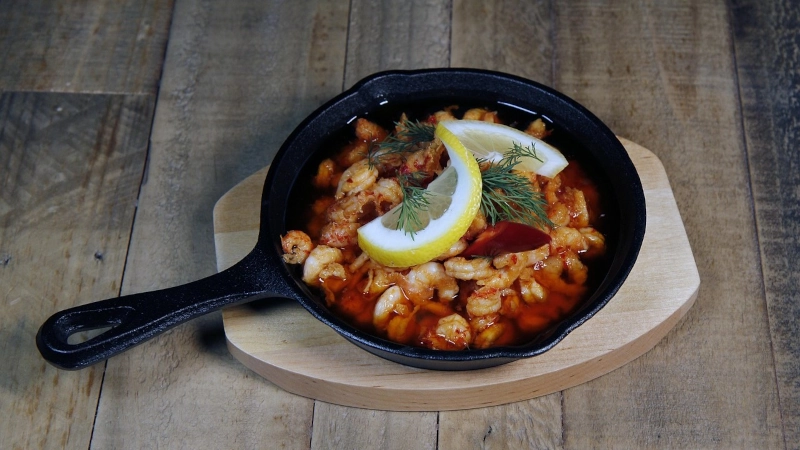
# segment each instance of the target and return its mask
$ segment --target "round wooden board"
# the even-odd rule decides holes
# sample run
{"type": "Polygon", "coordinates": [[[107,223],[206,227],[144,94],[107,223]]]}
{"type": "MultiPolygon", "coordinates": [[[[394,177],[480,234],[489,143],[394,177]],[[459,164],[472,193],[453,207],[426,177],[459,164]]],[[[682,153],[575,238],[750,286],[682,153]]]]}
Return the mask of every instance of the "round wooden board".
{"type": "MultiPolygon", "coordinates": [[[[374,409],[404,411],[432,411],[477,408],[529,399],[571,387],[603,375],[637,358],[655,346],[692,306],[701,282],[675,200],[662,164],[654,154],[633,142],[622,139],[642,179],[647,205],[647,224],[645,238],[637,261],[629,277],[618,293],[601,311],[548,352],[538,356],[493,368],[459,372],[445,372],[416,369],[387,361],[358,348],[315,319],[296,303],[284,300],[253,303],[229,308],[222,313],[229,351],[244,365],[289,392],[335,404],[374,409]]],[[[253,247],[258,235],[260,198],[267,167],[233,188],[220,199],[213,210],[218,269],[223,270],[245,256],[253,247]]]]}

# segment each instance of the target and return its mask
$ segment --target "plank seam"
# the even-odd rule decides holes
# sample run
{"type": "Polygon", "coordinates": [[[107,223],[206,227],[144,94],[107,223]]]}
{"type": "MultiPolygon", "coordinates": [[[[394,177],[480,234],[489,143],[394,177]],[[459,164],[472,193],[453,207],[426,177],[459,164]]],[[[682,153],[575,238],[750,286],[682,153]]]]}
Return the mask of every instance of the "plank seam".
{"type": "MultiPolygon", "coordinates": [[[[174,19],[175,3],[173,2],[167,27],[168,31],[162,52],[160,69],[156,82],[154,93],[140,94],[132,94],[135,96],[141,95],[150,96],[153,100],[150,110],[151,116],[145,158],[139,183],[139,188],[134,206],[133,219],[130,225],[128,237],[128,241],[120,279],[120,283],[117,292],[117,298],[121,295],[127,269],[131,246],[133,231],[138,213],[138,203],[141,196],[143,185],[145,184],[149,167],[151,148],[151,140],[155,119],[155,113],[160,94],[161,82],[163,78],[166,56],[172,30],[172,26],[174,19]]],[[[108,360],[103,362],[102,376],[95,409],[94,419],[92,425],[87,449],[91,449],[99,415],[99,409],[105,385],[105,377],[107,373],[108,360]]]]}
{"type": "Polygon", "coordinates": [[[772,374],[776,392],[782,439],[785,448],[789,448],[787,441],[787,436],[783,414],[784,408],[782,404],[782,399],[780,382],[777,372],[776,358],[772,333],[773,328],[769,305],[765,278],[764,257],[760,239],[761,235],[759,218],[756,210],[753,189],[753,175],[750,160],[750,149],[748,145],[742,88],[739,75],[741,69],[738,62],[735,27],[734,7],[731,0],[726,0],[728,26],[730,38],[730,50],[733,66],[732,75],[736,90],[736,100],[739,117],[739,126],[740,138],[743,146],[745,171],[751,213],[755,230],[755,240],[761,284],[760,288],[764,301],[765,314],[767,321],[767,332],[769,336],[769,346],[772,359],[772,374]]]}

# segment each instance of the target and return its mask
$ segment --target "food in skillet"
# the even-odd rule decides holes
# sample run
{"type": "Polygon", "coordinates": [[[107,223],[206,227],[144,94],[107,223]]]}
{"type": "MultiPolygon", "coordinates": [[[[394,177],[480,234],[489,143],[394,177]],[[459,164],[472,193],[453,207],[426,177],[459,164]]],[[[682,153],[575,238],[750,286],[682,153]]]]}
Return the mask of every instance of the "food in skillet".
{"type": "Polygon", "coordinates": [[[303,230],[291,230],[281,237],[286,263],[302,265],[303,281],[321,290],[330,309],[358,328],[402,344],[445,350],[455,350],[524,344],[569,315],[591,292],[590,269],[604,258],[606,242],[597,225],[603,213],[597,188],[578,161],[567,161],[561,153],[543,141],[553,132],[539,117],[520,130],[500,124],[499,114],[482,108],[472,108],[456,119],[457,107],[449,107],[414,122],[403,114],[391,132],[364,118],[355,120],[355,138],[332,157],[321,162],[312,183],[318,192],[303,230]]]}

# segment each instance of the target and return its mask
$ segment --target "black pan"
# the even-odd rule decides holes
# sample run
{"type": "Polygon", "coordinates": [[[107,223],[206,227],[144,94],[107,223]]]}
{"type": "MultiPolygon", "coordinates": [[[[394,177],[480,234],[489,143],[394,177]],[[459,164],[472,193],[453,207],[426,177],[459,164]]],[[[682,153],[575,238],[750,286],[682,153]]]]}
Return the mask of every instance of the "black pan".
{"type": "Polygon", "coordinates": [[[392,361],[420,368],[442,370],[466,370],[494,366],[543,353],[592,316],[612,298],[627,277],[638,255],[645,231],[645,201],[639,177],[625,150],[612,132],[594,115],[571,99],[551,89],[526,79],[495,72],[466,69],[435,69],[431,70],[383,72],[367,77],[311,114],[289,136],[273,160],[262,192],[260,232],[256,246],[241,262],[218,274],[186,285],[95,302],[56,313],[43,324],[35,339],[43,357],[55,366],[66,369],[79,369],[104,360],[145,341],[181,323],[229,305],[258,299],[282,297],[296,300],[315,317],[364,350],[392,361]],[[280,239],[297,215],[294,206],[308,188],[311,173],[323,156],[323,144],[340,136],[351,120],[358,116],[380,120],[382,111],[395,111],[437,102],[442,106],[449,103],[472,104],[533,112],[542,116],[571,138],[569,148],[577,149],[575,157],[583,158],[611,193],[610,210],[612,230],[607,236],[610,262],[608,272],[598,280],[598,289],[579,310],[531,342],[521,346],[452,352],[429,350],[396,344],[358,330],[329,312],[321,296],[301,281],[299,271],[283,262],[280,239]],[[109,328],[106,332],[82,343],[70,344],[67,339],[77,332],[109,328]]]}

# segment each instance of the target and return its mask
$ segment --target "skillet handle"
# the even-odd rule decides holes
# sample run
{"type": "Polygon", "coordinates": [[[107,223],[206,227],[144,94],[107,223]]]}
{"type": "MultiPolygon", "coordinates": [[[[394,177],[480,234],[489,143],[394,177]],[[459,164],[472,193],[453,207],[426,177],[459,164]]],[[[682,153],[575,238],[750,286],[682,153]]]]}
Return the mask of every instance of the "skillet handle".
{"type": "Polygon", "coordinates": [[[59,368],[71,370],[80,369],[104,360],[146,341],[184,322],[217,310],[225,306],[266,297],[280,296],[298,298],[278,271],[280,266],[262,250],[257,247],[238,263],[225,271],[181,286],[109,299],[75,307],[58,312],[43,323],[36,336],[37,346],[44,359],[59,368]],[[84,342],[70,344],[67,339],[76,332],[109,328],[108,330],[84,342]]]}

